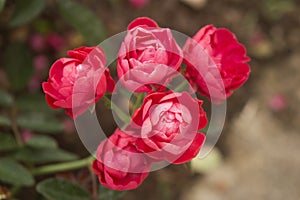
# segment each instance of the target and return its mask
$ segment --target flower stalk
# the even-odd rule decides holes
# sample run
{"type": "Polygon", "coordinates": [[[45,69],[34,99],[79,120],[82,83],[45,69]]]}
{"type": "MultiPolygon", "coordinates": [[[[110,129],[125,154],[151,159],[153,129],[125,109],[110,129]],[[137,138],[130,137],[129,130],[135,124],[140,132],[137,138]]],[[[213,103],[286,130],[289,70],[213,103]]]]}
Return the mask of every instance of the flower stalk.
{"type": "Polygon", "coordinates": [[[107,105],[110,105],[110,108],[115,111],[119,118],[126,124],[128,124],[131,120],[130,116],[126,115],[121,109],[122,108],[120,108],[106,96],[103,96],[102,99],[107,105]]]}
{"type": "Polygon", "coordinates": [[[144,98],[144,93],[140,94],[138,94],[137,98],[134,105],[133,104],[132,112],[133,114],[135,110],[139,107],[140,107],[141,104],[144,98]]]}
{"type": "Polygon", "coordinates": [[[58,173],[59,172],[73,170],[91,166],[92,163],[94,159],[95,159],[93,155],[92,155],[88,157],[80,160],[68,162],[56,164],[49,165],[40,167],[33,170],[32,169],[32,174],[35,176],[58,173]]]}

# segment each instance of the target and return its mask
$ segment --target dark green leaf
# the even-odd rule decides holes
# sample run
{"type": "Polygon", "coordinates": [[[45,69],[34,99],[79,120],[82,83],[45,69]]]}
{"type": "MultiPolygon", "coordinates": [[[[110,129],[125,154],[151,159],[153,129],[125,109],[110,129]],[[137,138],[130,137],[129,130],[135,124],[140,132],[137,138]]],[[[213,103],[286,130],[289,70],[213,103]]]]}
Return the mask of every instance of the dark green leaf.
{"type": "Polygon", "coordinates": [[[57,148],[58,146],[56,141],[52,138],[48,136],[39,135],[35,135],[26,141],[26,145],[30,147],[39,149],[50,148],[57,148]]]}
{"type": "Polygon", "coordinates": [[[9,45],[5,52],[4,59],[5,57],[4,63],[6,72],[11,85],[15,90],[20,90],[24,88],[33,74],[33,70],[32,57],[30,53],[30,51],[27,47],[20,43],[14,43],[9,45]]]}
{"type": "Polygon", "coordinates": [[[0,89],[0,106],[9,106],[13,103],[13,99],[11,95],[4,91],[5,90],[0,89]]]}
{"type": "Polygon", "coordinates": [[[35,31],[42,34],[48,34],[53,31],[53,24],[54,26],[53,22],[47,19],[41,18],[37,18],[39,19],[35,20],[34,25],[33,23],[34,29],[35,31]]]}
{"type": "Polygon", "coordinates": [[[0,114],[0,125],[3,126],[11,126],[11,120],[8,118],[4,116],[1,116],[0,114]]]}
{"type": "Polygon", "coordinates": [[[8,151],[17,149],[18,147],[17,143],[12,135],[8,134],[0,133],[0,151],[8,151]]]}
{"type": "Polygon", "coordinates": [[[21,96],[16,99],[16,104],[19,110],[26,111],[44,112],[51,113],[51,112],[56,113],[61,111],[62,110],[55,109],[51,109],[47,104],[45,98],[45,96],[40,94],[27,94],[21,96]]]}
{"type": "Polygon", "coordinates": [[[78,156],[74,154],[60,149],[51,148],[39,149],[38,151],[35,149],[26,147],[21,149],[17,152],[13,154],[13,157],[20,161],[29,162],[35,164],[41,164],[53,162],[69,161],[74,160],[78,158],[78,156]]]}
{"type": "Polygon", "coordinates": [[[64,180],[52,179],[47,179],[37,185],[37,191],[49,200],[90,200],[89,193],[78,185],[68,182],[64,180]]]}
{"type": "Polygon", "coordinates": [[[10,26],[17,26],[22,25],[30,21],[39,15],[44,8],[46,3],[46,0],[17,0],[16,3],[16,8],[9,22],[10,26]]]}
{"type": "Polygon", "coordinates": [[[5,5],[5,0],[0,0],[0,13],[2,11],[5,5]]]}
{"type": "Polygon", "coordinates": [[[30,113],[21,115],[17,118],[17,122],[20,127],[22,128],[45,133],[54,133],[61,132],[64,130],[63,125],[60,121],[53,116],[45,114],[46,113],[30,113]]]}
{"type": "Polygon", "coordinates": [[[102,186],[100,186],[99,189],[99,200],[117,200],[123,196],[126,192],[127,191],[117,191],[108,189],[102,186]]]}
{"type": "Polygon", "coordinates": [[[74,1],[69,0],[65,0],[63,1],[58,1],[59,5],[59,9],[61,14],[68,23],[77,31],[83,36],[88,43],[88,44],[95,45],[99,43],[103,40],[105,39],[105,35],[103,26],[102,24],[94,14],[89,9],[74,1]]]}
{"type": "Polygon", "coordinates": [[[20,186],[31,186],[34,184],[34,180],[28,170],[14,160],[3,158],[5,159],[0,159],[0,180],[6,183],[7,183],[20,186]]]}

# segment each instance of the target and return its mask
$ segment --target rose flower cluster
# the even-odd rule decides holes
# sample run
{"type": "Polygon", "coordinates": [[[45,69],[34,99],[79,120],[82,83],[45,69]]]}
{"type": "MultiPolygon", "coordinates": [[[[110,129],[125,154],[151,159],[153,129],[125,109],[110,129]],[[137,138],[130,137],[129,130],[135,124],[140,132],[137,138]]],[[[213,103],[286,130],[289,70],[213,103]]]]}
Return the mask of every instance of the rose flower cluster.
{"type": "MultiPolygon", "coordinates": [[[[154,20],[144,17],[136,19],[130,23],[125,37],[120,47],[117,60],[117,70],[118,80],[124,88],[136,94],[146,94],[139,108],[133,111],[130,121],[124,129],[117,128],[111,136],[100,143],[96,153],[96,159],[93,163],[93,169],[102,185],[114,190],[129,190],[137,188],[147,177],[154,163],[164,162],[174,164],[180,164],[188,162],[197,156],[204,143],[206,136],[201,131],[208,123],[205,111],[202,107],[203,101],[191,95],[195,90],[201,95],[205,96],[213,103],[221,103],[237,89],[243,85],[249,76],[250,68],[247,63],[250,59],[246,55],[246,49],[229,30],[222,28],[217,28],[212,25],[205,26],[192,38],[188,38],[182,48],[177,44],[170,29],[160,27],[154,20]],[[167,87],[178,74],[183,75],[190,85],[190,90],[185,92],[178,92],[167,87]]],[[[74,118],[78,117],[106,94],[116,92],[115,82],[106,65],[105,52],[99,47],[81,47],[68,52],[68,58],[61,58],[54,63],[50,69],[48,81],[43,83],[42,87],[46,95],[46,101],[53,108],[64,108],[67,114],[74,118]]]]}

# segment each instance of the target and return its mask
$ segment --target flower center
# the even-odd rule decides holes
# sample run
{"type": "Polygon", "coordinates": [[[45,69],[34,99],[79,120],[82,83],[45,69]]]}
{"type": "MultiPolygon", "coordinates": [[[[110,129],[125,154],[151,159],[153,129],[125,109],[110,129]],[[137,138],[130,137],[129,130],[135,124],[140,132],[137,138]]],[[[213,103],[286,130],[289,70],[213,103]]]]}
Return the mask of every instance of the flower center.
{"type": "Polygon", "coordinates": [[[175,135],[179,133],[179,129],[180,125],[182,122],[183,121],[181,112],[178,110],[176,105],[172,105],[172,107],[167,111],[161,112],[159,122],[153,127],[155,134],[156,135],[167,139],[172,139],[176,136],[175,135]]]}

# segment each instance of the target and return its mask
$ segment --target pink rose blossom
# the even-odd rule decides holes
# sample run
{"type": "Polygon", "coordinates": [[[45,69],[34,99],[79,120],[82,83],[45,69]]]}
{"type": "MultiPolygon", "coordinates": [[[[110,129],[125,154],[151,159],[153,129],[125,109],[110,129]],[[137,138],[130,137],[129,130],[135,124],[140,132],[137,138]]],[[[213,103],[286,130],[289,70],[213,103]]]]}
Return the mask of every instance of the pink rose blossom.
{"type": "Polygon", "coordinates": [[[180,48],[174,39],[170,30],[166,28],[159,28],[153,20],[143,17],[144,18],[139,18],[130,23],[128,27],[128,32],[121,46],[118,56],[118,64],[117,69],[119,78],[122,84],[129,90],[137,92],[151,92],[153,87],[157,90],[163,90],[167,84],[171,79],[173,74],[178,70],[182,61],[182,53],[180,48]]]}
{"type": "Polygon", "coordinates": [[[65,108],[67,114],[74,118],[86,111],[88,107],[97,101],[105,94],[106,90],[112,92],[114,86],[114,82],[109,73],[108,68],[105,68],[106,61],[103,50],[98,47],[81,47],[68,52],[69,58],[62,58],[56,61],[52,66],[49,73],[49,77],[48,81],[43,83],[42,86],[46,96],[47,103],[53,108],[65,108]],[[96,82],[98,86],[95,86],[96,82]]]}
{"type": "Polygon", "coordinates": [[[136,139],[118,129],[116,129],[115,133],[108,139],[103,141],[98,147],[96,156],[98,160],[94,160],[93,167],[94,172],[98,175],[99,180],[101,184],[113,190],[131,190],[137,188],[144,180],[149,174],[151,164],[145,156],[137,150],[134,144],[136,139]]]}
{"type": "Polygon", "coordinates": [[[208,25],[201,29],[199,31],[192,39],[188,39],[184,48],[184,56],[187,67],[186,72],[186,76],[194,87],[196,87],[200,93],[210,98],[214,103],[218,103],[230,96],[233,92],[244,84],[249,77],[250,69],[247,63],[251,60],[246,55],[246,50],[244,46],[238,42],[234,34],[233,34],[228,30],[224,28],[216,28],[212,25],[208,25]]]}
{"type": "Polygon", "coordinates": [[[135,137],[138,137],[136,145],[138,149],[146,154],[155,160],[161,161],[162,160],[166,160],[174,164],[180,164],[189,161],[197,155],[205,139],[205,135],[197,131],[206,127],[207,121],[206,114],[202,108],[203,101],[192,98],[187,92],[179,93],[174,93],[170,92],[164,93],[160,92],[156,92],[148,95],[145,99],[141,107],[137,110],[135,112],[132,117],[132,122],[130,126],[133,130],[136,129],[135,137]]]}

